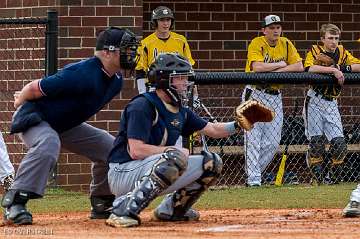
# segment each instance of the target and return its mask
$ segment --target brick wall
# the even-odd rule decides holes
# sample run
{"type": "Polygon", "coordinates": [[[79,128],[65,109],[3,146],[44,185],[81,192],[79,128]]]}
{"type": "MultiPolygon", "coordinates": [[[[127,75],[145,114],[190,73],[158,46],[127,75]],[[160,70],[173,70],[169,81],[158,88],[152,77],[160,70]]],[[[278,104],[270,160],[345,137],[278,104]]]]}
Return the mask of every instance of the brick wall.
{"type": "MultiPolygon", "coordinates": [[[[166,5],[175,11],[176,24],[175,31],[183,34],[188,38],[196,64],[196,69],[223,70],[241,70],[245,67],[246,50],[250,40],[259,34],[260,21],[266,14],[273,13],[278,15],[284,20],[284,35],[293,40],[300,53],[304,57],[306,50],[319,38],[318,31],[320,24],[332,21],[343,29],[342,42],[348,49],[352,50],[355,56],[360,57],[359,45],[354,40],[360,38],[360,0],[301,0],[287,1],[275,0],[271,1],[213,0],[205,1],[201,0],[195,1],[109,0],[2,0],[0,4],[0,17],[31,17],[45,16],[47,9],[57,9],[59,13],[59,66],[93,55],[96,31],[109,25],[123,26],[131,28],[137,33],[141,35],[143,25],[145,37],[151,32],[149,23],[150,11],[159,5],[166,5]]],[[[59,160],[59,183],[66,188],[77,190],[88,190],[90,165],[88,159],[63,151],[59,160]]],[[[107,130],[115,135],[121,111],[130,98],[136,94],[133,81],[128,79],[121,94],[115,98],[112,102],[90,120],[91,124],[107,130]]],[[[238,100],[240,90],[225,91],[225,94],[230,95],[230,99],[238,100]]],[[[21,161],[21,155],[11,153],[14,149],[12,145],[9,149],[13,161],[17,164],[21,161]]],[[[7,142],[11,144],[18,141],[12,136],[5,135],[7,142]]],[[[351,98],[351,91],[346,91],[344,96],[351,98]]],[[[7,106],[12,103],[1,102],[0,106],[7,106]]]]}

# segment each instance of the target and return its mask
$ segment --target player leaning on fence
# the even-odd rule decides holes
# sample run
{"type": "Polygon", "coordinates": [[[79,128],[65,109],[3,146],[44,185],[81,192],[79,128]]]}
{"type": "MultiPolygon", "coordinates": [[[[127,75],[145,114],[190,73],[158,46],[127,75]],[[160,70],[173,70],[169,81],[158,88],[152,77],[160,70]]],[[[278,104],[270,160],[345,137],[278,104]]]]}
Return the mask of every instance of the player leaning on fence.
{"type": "Polygon", "coordinates": [[[321,164],[325,165],[330,161],[330,180],[336,183],[339,178],[337,175],[340,171],[347,152],[347,147],[344,137],[340,114],[338,108],[337,99],[339,96],[345,79],[343,73],[360,72],[360,60],[352,56],[339,42],[341,32],[337,26],[332,24],[323,24],[320,30],[320,44],[312,46],[307,54],[304,66],[306,71],[317,73],[327,73],[332,74],[337,78],[337,83],[326,85],[312,85],[308,91],[304,107],[305,131],[309,141],[309,149],[307,153],[307,163],[310,168],[313,175],[319,183],[323,182],[326,171],[323,166],[321,170],[321,164]],[[329,151],[326,154],[324,135],[330,143],[329,151]]]}
{"type": "Polygon", "coordinates": [[[18,133],[29,150],[21,162],[13,186],[3,197],[2,205],[5,209],[5,220],[10,223],[21,224],[32,224],[32,214],[26,210],[26,204],[29,199],[39,198],[43,196],[50,170],[55,164],[58,158],[61,146],[72,152],[85,156],[93,162],[92,169],[92,180],[90,188],[90,194],[92,209],[90,218],[107,218],[110,213],[104,209],[111,207],[114,197],[110,191],[107,179],[108,165],[106,161],[114,141],[114,137],[105,131],[94,127],[84,122],[96,113],[114,97],[120,92],[123,82],[122,74],[128,69],[134,69],[137,44],[135,35],[128,30],[111,27],[99,33],[97,38],[95,56],[66,66],[56,74],[42,79],[33,81],[25,86],[20,93],[15,95],[14,107],[19,109],[13,116],[12,133],[18,133]]]}
{"type": "MultiPolygon", "coordinates": [[[[259,101],[272,108],[275,112],[275,119],[270,123],[260,123],[256,124],[253,130],[245,133],[246,166],[248,176],[247,183],[248,186],[261,186],[261,175],[271,161],[280,143],[283,120],[283,114],[281,94],[279,85],[270,84],[264,85],[247,85],[244,90],[242,97],[243,101],[250,99],[254,99],[259,101]]],[[[281,37],[282,29],[281,21],[278,15],[267,15],[262,24],[262,31],[264,36],[257,37],[252,40],[248,48],[248,57],[245,72],[299,72],[303,71],[302,59],[299,55],[296,49],[289,39],[281,37]]]]}
{"type": "Polygon", "coordinates": [[[170,30],[173,28],[175,19],[174,15],[171,9],[165,6],[159,6],[152,11],[151,16],[151,25],[155,31],[147,37],[141,41],[141,47],[138,48],[139,54],[139,61],[136,67],[136,73],[137,85],[139,93],[143,93],[147,90],[145,85],[148,69],[152,62],[153,63],[158,55],[162,53],[176,53],[181,55],[187,58],[191,65],[194,65],[195,62],[192,58],[190,48],[186,38],[182,35],[176,33],[170,30]]]}

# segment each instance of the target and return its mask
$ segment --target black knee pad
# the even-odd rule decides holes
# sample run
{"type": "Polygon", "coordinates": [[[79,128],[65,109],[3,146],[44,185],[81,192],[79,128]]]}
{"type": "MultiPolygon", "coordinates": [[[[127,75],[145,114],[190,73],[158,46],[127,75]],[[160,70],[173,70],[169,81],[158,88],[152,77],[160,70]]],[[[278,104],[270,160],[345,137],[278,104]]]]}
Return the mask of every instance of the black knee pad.
{"type": "Polygon", "coordinates": [[[331,158],[332,162],[333,165],[337,165],[342,164],[347,153],[347,145],[344,138],[342,137],[337,137],[335,138],[334,138],[330,141],[329,156],[331,158]]]}
{"type": "Polygon", "coordinates": [[[218,154],[210,152],[204,151],[200,152],[203,156],[203,173],[197,181],[198,182],[207,188],[208,187],[215,184],[216,180],[220,177],[223,166],[223,164],[222,160],[218,154]]]}
{"type": "Polygon", "coordinates": [[[160,179],[159,183],[164,185],[165,186],[169,186],[176,181],[177,178],[182,175],[182,173],[186,170],[187,166],[187,157],[180,150],[171,148],[161,155],[160,159],[155,163],[152,172],[153,179],[157,180],[156,179],[156,178],[160,179]]]}
{"type": "Polygon", "coordinates": [[[307,158],[309,166],[318,165],[324,160],[325,152],[325,140],[323,136],[312,136],[310,140],[307,158]]]}

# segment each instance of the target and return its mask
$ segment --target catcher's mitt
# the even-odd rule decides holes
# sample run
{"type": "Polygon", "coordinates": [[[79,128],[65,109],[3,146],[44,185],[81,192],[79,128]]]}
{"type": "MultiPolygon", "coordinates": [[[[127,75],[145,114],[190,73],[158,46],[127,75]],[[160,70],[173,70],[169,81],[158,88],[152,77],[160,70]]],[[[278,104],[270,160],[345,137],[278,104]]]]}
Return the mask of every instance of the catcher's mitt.
{"type": "Polygon", "coordinates": [[[240,126],[245,130],[247,131],[251,130],[256,122],[271,122],[275,116],[275,112],[268,107],[261,103],[257,101],[253,100],[249,100],[244,102],[240,105],[236,107],[235,114],[235,119],[240,126]]]}
{"type": "Polygon", "coordinates": [[[327,67],[329,66],[333,66],[335,63],[333,59],[329,56],[323,53],[319,53],[319,54],[315,56],[315,60],[314,64],[316,65],[327,66],[327,67]]]}

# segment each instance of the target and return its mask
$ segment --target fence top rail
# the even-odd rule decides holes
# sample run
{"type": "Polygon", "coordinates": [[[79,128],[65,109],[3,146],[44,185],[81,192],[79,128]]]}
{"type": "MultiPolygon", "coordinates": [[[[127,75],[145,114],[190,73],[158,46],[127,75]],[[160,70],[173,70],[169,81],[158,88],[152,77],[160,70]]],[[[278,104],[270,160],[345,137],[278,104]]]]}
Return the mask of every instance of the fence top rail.
{"type": "MultiPolygon", "coordinates": [[[[336,84],[337,82],[336,78],[330,74],[322,74],[305,72],[293,73],[288,72],[280,73],[271,72],[269,73],[256,73],[234,72],[203,72],[197,71],[194,76],[191,77],[195,84],[202,85],[236,84],[302,84],[336,84]]],[[[344,73],[345,79],[344,84],[360,84],[360,73],[344,73]]]]}
{"type": "Polygon", "coordinates": [[[48,23],[48,19],[46,18],[23,18],[19,19],[5,18],[6,19],[2,18],[4,19],[0,19],[0,24],[46,24],[48,23]]]}

